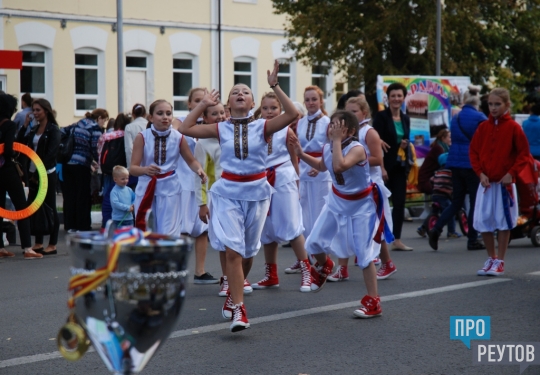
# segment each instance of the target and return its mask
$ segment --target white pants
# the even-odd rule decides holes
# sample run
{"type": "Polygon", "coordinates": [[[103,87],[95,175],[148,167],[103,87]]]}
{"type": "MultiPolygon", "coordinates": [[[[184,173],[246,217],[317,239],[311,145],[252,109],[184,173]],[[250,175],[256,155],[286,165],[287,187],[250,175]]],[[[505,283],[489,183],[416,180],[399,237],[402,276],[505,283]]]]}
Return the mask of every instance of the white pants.
{"type": "Polygon", "coordinates": [[[325,198],[331,190],[331,181],[320,181],[316,182],[300,181],[300,202],[302,210],[303,224],[305,228],[304,235],[307,238],[310,234],[316,221],[326,202],[325,198]]]}
{"type": "Polygon", "coordinates": [[[196,201],[195,192],[187,190],[183,190],[180,192],[181,210],[181,233],[189,235],[193,237],[199,237],[203,233],[208,230],[208,224],[206,224],[200,220],[199,215],[199,208],[196,201]]]}
{"type": "Polygon", "coordinates": [[[499,183],[490,183],[490,187],[485,188],[480,184],[478,188],[475,205],[474,219],[473,226],[479,232],[493,232],[496,230],[511,230],[517,225],[518,210],[517,193],[515,184],[511,184],[511,195],[512,201],[509,201],[507,205],[508,207],[505,214],[502,189],[507,189],[499,183]],[[508,222],[510,220],[510,226],[508,222]]]}
{"type": "MultiPolygon", "coordinates": [[[[181,222],[182,212],[180,203],[177,195],[165,196],[159,195],[155,195],[151,206],[152,214],[154,221],[153,226],[149,225],[153,228],[153,232],[166,235],[178,236],[181,232],[181,222]]],[[[140,195],[136,195],[135,204],[135,212],[138,212],[139,207],[143,197],[140,195]]]]}
{"type": "Polygon", "coordinates": [[[221,251],[225,251],[225,246],[237,252],[244,258],[251,258],[257,254],[261,246],[260,238],[270,203],[270,199],[266,199],[261,201],[249,201],[228,199],[221,196],[210,191],[210,214],[209,237],[211,245],[215,249],[221,251]]]}

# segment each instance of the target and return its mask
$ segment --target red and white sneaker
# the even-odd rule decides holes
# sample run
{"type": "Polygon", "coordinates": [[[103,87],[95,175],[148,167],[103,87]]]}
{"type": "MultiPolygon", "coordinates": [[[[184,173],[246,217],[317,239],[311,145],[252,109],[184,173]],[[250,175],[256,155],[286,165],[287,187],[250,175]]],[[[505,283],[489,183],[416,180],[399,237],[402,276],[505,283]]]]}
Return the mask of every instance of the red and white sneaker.
{"type": "Polygon", "coordinates": [[[233,313],[233,319],[232,317],[233,322],[230,327],[231,332],[237,332],[246,329],[250,327],[250,325],[248,321],[246,312],[244,304],[242,302],[234,306],[233,313]]]}
{"type": "Polygon", "coordinates": [[[374,265],[377,266],[381,265],[381,261],[379,257],[376,257],[373,261],[374,265]]]}
{"type": "Polygon", "coordinates": [[[349,279],[348,270],[347,266],[338,266],[335,272],[327,278],[328,281],[335,282],[344,281],[349,279]]]}
{"type": "Polygon", "coordinates": [[[311,292],[312,277],[311,274],[311,265],[308,259],[304,259],[306,260],[300,261],[301,265],[302,278],[300,290],[302,292],[311,292]]]}
{"type": "Polygon", "coordinates": [[[353,312],[356,317],[363,318],[371,318],[383,315],[382,314],[382,310],[380,304],[380,297],[373,298],[366,294],[360,302],[361,303],[361,307],[353,312]]]}
{"type": "Polygon", "coordinates": [[[302,272],[301,267],[301,261],[299,260],[297,260],[293,265],[285,269],[285,273],[288,274],[295,274],[300,273],[302,272]]]}
{"type": "Polygon", "coordinates": [[[491,268],[496,259],[489,257],[486,261],[482,269],[481,269],[477,271],[477,275],[481,276],[485,276],[489,275],[487,273],[491,268]]]}
{"type": "Polygon", "coordinates": [[[222,315],[224,319],[226,319],[231,320],[233,315],[234,305],[232,298],[230,294],[228,294],[224,304],[222,308],[222,315]]]}
{"type": "Polygon", "coordinates": [[[320,273],[324,273],[327,276],[331,274],[332,274],[335,263],[332,261],[330,257],[327,257],[327,259],[323,266],[321,267],[319,271],[320,273]]]}
{"type": "Polygon", "coordinates": [[[245,279],[244,282],[243,290],[243,294],[251,294],[253,291],[253,289],[251,285],[247,279],[245,279]]]}
{"type": "Polygon", "coordinates": [[[277,264],[265,264],[265,277],[260,281],[251,285],[253,289],[257,290],[264,289],[275,288],[279,287],[279,281],[277,273],[277,264]]]}
{"type": "Polygon", "coordinates": [[[503,260],[495,259],[491,267],[486,273],[487,275],[492,276],[497,276],[504,275],[504,262],[503,260]]]}
{"type": "Polygon", "coordinates": [[[311,285],[310,287],[312,292],[317,292],[321,290],[324,286],[326,282],[327,278],[327,276],[318,272],[316,268],[312,266],[310,271],[312,279],[311,281],[311,285]]]}
{"type": "Polygon", "coordinates": [[[377,279],[380,280],[386,279],[396,272],[397,272],[397,269],[391,260],[389,262],[382,264],[382,265],[377,272],[377,279]]]}
{"type": "Polygon", "coordinates": [[[221,288],[218,294],[219,296],[223,297],[227,297],[229,293],[229,287],[227,279],[227,276],[223,276],[220,278],[220,282],[221,288]]]}

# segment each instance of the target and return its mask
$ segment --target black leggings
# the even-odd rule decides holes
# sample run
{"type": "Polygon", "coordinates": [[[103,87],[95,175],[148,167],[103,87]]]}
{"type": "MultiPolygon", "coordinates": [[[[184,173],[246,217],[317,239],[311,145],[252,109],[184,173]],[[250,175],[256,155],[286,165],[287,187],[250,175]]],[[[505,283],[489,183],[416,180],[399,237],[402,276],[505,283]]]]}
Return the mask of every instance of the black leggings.
{"type": "MultiPolygon", "coordinates": [[[[0,207],[5,208],[6,206],[6,193],[9,194],[11,200],[16,210],[20,210],[25,209],[28,205],[21,180],[13,164],[10,163],[0,168],[0,207]]],[[[28,218],[19,220],[17,222],[22,249],[31,247],[30,222],[28,218]]],[[[3,236],[0,235],[0,248],[4,248],[3,236]]]]}
{"type": "Polygon", "coordinates": [[[402,227],[404,219],[404,213],[406,196],[407,178],[405,167],[397,164],[392,169],[387,171],[388,175],[388,180],[386,183],[386,187],[392,192],[391,198],[393,206],[392,212],[393,228],[393,233],[396,240],[401,238],[402,227]]]}
{"type": "Polygon", "coordinates": [[[64,228],[67,230],[73,229],[74,230],[86,231],[91,230],[91,168],[80,165],[71,165],[63,164],[63,177],[64,181],[63,185],[64,211],[64,228]]]}
{"type": "MultiPolygon", "coordinates": [[[[53,210],[53,217],[54,221],[53,230],[50,234],[49,245],[54,246],[56,245],[58,240],[59,226],[59,220],[56,203],[56,190],[57,176],[56,171],[47,175],[48,179],[48,187],[46,196],[44,202],[46,204],[53,210]]],[[[35,243],[42,244],[44,240],[43,235],[35,236],[35,243]]],[[[37,189],[38,186],[34,183],[30,181],[30,186],[37,189]]]]}

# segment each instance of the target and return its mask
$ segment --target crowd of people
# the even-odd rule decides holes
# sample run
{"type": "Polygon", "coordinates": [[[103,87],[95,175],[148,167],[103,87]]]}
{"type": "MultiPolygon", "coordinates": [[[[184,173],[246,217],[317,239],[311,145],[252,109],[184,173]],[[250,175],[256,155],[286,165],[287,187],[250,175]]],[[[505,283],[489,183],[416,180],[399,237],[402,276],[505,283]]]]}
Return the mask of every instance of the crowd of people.
{"type": "MultiPolygon", "coordinates": [[[[300,292],[319,292],[327,281],[347,281],[349,258],[362,269],[367,291],[354,315],[363,319],[382,315],[377,283],[398,271],[388,251],[413,251],[402,240],[407,184],[414,147],[410,140],[410,118],[401,110],[408,91],[400,82],[387,87],[388,107],[371,118],[369,106],[362,92],[354,90],[343,96],[331,116],[326,112],[323,91],[315,85],[304,88],[304,105],[292,102],[278,85],[279,66],[276,61],[267,78],[270,91],[264,94],[257,109],[251,89],[244,84],[234,84],[222,104],[219,92],[194,87],[188,95],[188,116],[173,118],[173,106],[165,99],[156,100],[148,108],[137,102],[129,115],[119,114],[113,121],[105,109],[95,109],[74,125],[59,128],[49,101],[22,96],[22,111],[15,116],[16,98],[0,93],[0,143],[5,144],[0,165],[0,192],[2,207],[7,192],[17,211],[28,205],[22,185],[29,186],[31,202],[39,185],[34,163],[22,161],[22,174],[13,150],[14,140],[35,149],[47,170],[48,188],[44,204],[54,211],[46,249],[42,233],[31,243],[31,219],[17,221],[25,259],[36,259],[56,253],[59,225],[56,207],[56,178],[62,182],[64,227],[68,232],[91,230],[91,187],[94,171],[101,170],[103,228],[110,218],[117,226],[133,226],[171,235],[185,234],[195,238],[195,261],[194,284],[220,284],[219,296],[226,297],[222,310],[223,317],[232,320],[232,333],[250,327],[243,296],[251,291],[279,287],[277,260],[279,244],[289,244],[298,260],[283,271],[288,274],[300,274],[300,292]],[[208,243],[219,252],[222,276],[218,279],[204,269],[208,243]],[[250,285],[248,278],[253,259],[263,245],[265,278],[250,285]],[[71,141],[71,154],[64,156],[71,141]]],[[[504,259],[510,231],[517,222],[515,178],[531,157],[526,132],[510,116],[511,105],[507,89],[496,88],[488,95],[489,118],[480,112],[479,90],[465,92],[462,109],[452,120],[450,128],[439,131],[419,173],[419,189],[439,204],[444,211],[431,231],[424,222],[417,233],[429,237],[429,245],[436,250],[443,226],[448,225],[448,238],[457,237],[454,216],[470,195],[468,250],[486,249],[489,257],[477,275],[503,275],[504,259]],[[495,247],[494,233],[498,236],[498,251],[495,247]]],[[[0,243],[0,258],[15,256],[0,243]]],[[[539,131],[531,145],[532,154],[538,151],[539,131]]],[[[529,121],[532,128],[539,120],[534,116],[529,121]]]]}

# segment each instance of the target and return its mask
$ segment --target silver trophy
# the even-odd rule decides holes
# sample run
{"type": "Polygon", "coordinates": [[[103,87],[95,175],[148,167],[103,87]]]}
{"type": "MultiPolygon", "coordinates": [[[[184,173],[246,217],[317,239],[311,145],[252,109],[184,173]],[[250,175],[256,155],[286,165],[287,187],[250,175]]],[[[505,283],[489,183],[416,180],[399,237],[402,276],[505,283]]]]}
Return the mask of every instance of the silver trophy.
{"type": "Polygon", "coordinates": [[[83,356],[91,343],[109,370],[117,374],[139,373],[173,330],[179,317],[185,294],[188,253],[193,249],[192,240],[187,237],[173,237],[140,232],[136,229],[117,229],[109,225],[105,235],[98,232],[81,232],[69,236],[68,245],[72,258],[70,287],[75,297],[71,302],[71,312],[66,324],[60,330],[58,336],[58,347],[64,358],[76,360],[83,356]],[[117,256],[114,265],[110,265],[114,243],[117,256]],[[127,244],[124,238],[133,239],[130,235],[139,237],[127,244]],[[77,279],[82,286],[75,287],[77,279]],[[105,273],[108,266],[111,272],[105,273]]]}

